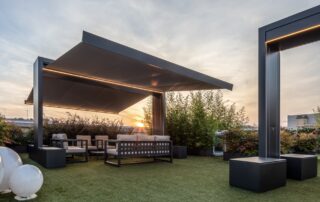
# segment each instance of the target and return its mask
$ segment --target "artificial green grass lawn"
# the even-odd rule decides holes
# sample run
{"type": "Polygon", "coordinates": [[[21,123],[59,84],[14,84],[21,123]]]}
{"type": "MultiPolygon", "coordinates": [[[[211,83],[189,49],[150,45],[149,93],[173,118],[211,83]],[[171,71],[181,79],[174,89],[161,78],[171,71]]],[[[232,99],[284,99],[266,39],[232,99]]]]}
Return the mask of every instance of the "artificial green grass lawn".
{"type": "MultiPolygon", "coordinates": [[[[165,202],[176,201],[221,201],[225,202],[230,201],[291,201],[311,201],[313,202],[320,201],[320,177],[315,178],[304,181],[287,180],[287,186],[271,191],[263,193],[255,193],[232,187],[228,185],[228,163],[219,158],[201,157],[188,157],[188,159],[179,160],[175,159],[173,164],[163,162],[148,164],[127,165],[120,168],[104,165],[102,160],[97,160],[92,157],[88,163],[67,164],[67,167],[59,169],[45,169],[40,167],[44,175],[44,185],[38,194],[38,198],[33,201],[56,201],[60,202],[81,201],[91,202],[98,201],[161,201],[165,202]]],[[[12,193],[5,195],[0,195],[0,201],[14,201],[12,193]]],[[[39,166],[27,158],[27,155],[22,155],[24,163],[33,164],[39,166]]]]}

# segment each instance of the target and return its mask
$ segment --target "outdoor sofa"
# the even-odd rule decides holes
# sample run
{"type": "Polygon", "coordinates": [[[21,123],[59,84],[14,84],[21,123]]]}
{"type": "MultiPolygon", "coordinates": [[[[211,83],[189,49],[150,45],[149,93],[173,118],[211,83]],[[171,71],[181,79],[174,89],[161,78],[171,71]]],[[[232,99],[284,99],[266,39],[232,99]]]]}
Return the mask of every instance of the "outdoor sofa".
{"type": "MultiPolygon", "coordinates": [[[[114,165],[120,167],[122,164],[121,160],[131,158],[150,158],[154,161],[164,161],[172,163],[173,159],[172,152],[172,141],[170,141],[170,136],[148,135],[143,134],[129,135],[117,134],[117,140],[110,140],[105,143],[105,150],[104,148],[105,156],[105,164],[114,165]],[[115,143],[116,148],[109,148],[108,142],[115,143]]],[[[133,162],[136,163],[142,163],[140,162],[133,162]]]]}

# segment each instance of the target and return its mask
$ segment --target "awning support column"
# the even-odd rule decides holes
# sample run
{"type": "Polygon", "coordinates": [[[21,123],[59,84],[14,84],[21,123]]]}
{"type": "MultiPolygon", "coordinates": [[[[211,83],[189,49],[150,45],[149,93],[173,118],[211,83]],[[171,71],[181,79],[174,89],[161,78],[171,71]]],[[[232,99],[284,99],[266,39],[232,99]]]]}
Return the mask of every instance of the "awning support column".
{"type": "Polygon", "coordinates": [[[152,98],[152,134],[155,135],[165,135],[165,130],[166,112],[166,104],[165,93],[153,93],[152,98]]]}
{"type": "Polygon", "coordinates": [[[36,61],[34,62],[33,69],[34,78],[33,83],[33,106],[34,114],[33,112],[34,120],[34,144],[35,148],[37,148],[42,147],[43,143],[43,67],[53,62],[53,60],[47,59],[46,58],[38,57],[36,61]]]}

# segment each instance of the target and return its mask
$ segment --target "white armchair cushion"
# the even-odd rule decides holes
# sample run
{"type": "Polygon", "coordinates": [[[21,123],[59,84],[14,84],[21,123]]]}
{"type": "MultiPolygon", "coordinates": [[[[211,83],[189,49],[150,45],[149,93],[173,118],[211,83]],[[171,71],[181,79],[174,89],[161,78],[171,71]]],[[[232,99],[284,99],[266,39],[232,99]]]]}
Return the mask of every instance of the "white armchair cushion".
{"type": "MultiPolygon", "coordinates": [[[[77,135],[76,138],[78,140],[87,140],[88,144],[88,147],[92,145],[91,140],[91,136],[89,135],[77,135]]],[[[77,141],[77,146],[81,146],[81,141],[77,141]]],[[[83,146],[85,147],[86,146],[84,141],[83,143],[82,141],[83,146]]]]}
{"type": "Polygon", "coordinates": [[[69,153],[74,153],[72,154],[79,153],[85,153],[86,151],[86,149],[84,148],[79,147],[75,146],[68,146],[68,150],[67,148],[66,151],[67,155],[69,153]]]}
{"type": "Polygon", "coordinates": [[[108,136],[106,135],[97,135],[95,136],[96,144],[97,148],[104,148],[105,141],[108,141],[108,136]]]}
{"type": "MultiPolygon", "coordinates": [[[[64,133],[59,133],[57,134],[52,134],[52,139],[55,140],[67,140],[67,135],[64,133]]],[[[68,142],[63,142],[63,147],[64,149],[68,149],[68,142]]]]}

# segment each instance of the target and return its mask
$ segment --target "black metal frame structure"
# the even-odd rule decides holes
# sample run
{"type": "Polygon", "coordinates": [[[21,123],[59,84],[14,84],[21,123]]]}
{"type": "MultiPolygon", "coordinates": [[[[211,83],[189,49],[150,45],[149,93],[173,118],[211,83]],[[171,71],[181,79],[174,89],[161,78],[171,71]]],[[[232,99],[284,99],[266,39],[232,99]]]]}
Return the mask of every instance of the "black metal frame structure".
{"type": "Polygon", "coordinates": [[[92,34],[87,32],[83,32],[82,41],[54,61],[39,56],[34,64],[34,85],[25,103],[34,105],[34,119],[35,135],[34,140],[35,148],[41,148],[43,143],[43,106],[66,108],[108,113],[118,113],[129,107],[150,95],[153,97],[152,102],[152,133],[155,135],[165,135],[165,123],[166,111],[165,92],[172,91],[206,90],[217,89],[225,89],[232,90],[233,85],[229,83],[203,74],[173,63],[114,42],[92,34]]]}
{"type": "Polygon", "coordinates": [[[317,169],[317,164],[314,165],[312,161],[316,156],[308,159],[302,156],[280,159],[280,52],[284,50],[319,40],[320,40],[320,6],[318,6],[265,26],[259,29],[259,128],[259,157],[254,157],[230,160],[229,181],[230,185],[258,192],[266,191],[286,185],[286,177],[290,177],[290,173],[303,173],[308,177],[314,177],[317,169]],[[303,167],[307,165],[309,168],[303,167]],[[293,165],[292,161],[296,162],[293,165]]]}
{"type": "Polygon", "coordinates": [[[280,158],[280,52],[284,50],[320,40],[320,6],[315,7],[291,16],[260,28],[259,31],[259,157],[271,157],[280,158]]]}

